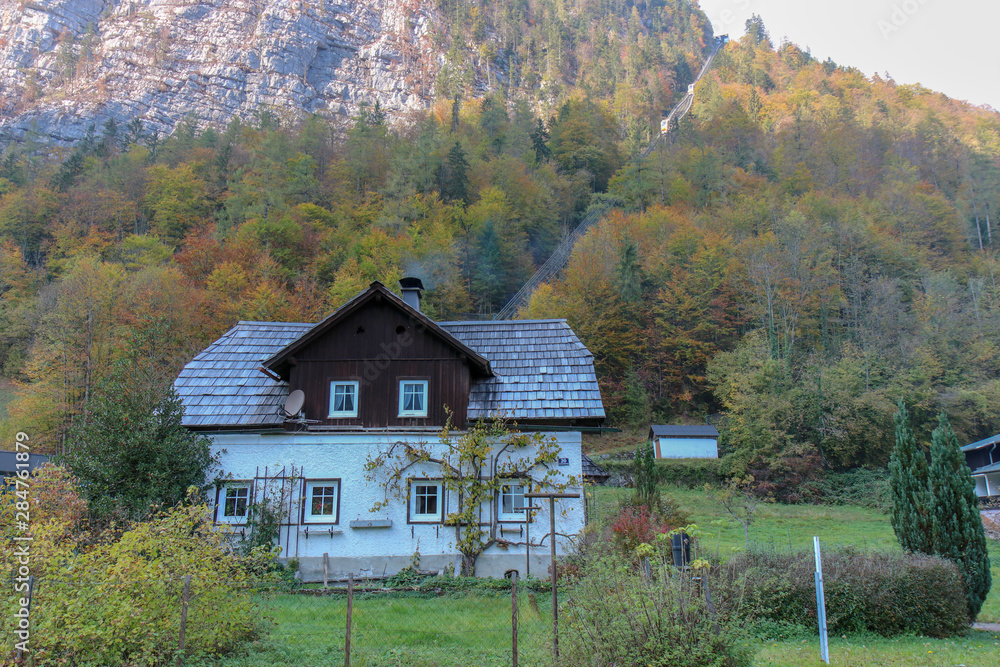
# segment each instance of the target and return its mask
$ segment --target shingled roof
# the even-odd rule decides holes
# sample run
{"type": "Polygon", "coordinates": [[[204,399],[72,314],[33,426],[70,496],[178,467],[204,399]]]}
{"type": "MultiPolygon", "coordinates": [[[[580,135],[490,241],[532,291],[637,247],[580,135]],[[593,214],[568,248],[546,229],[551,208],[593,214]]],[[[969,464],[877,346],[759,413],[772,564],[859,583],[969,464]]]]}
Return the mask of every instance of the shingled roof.
{"type": "Polygon", "coordinates": [[[183,423],[188,426],[244,427],[281,425],[284,421],[278,412],[289,392],[288,383],[275,381],[260,370],[261,362],[276,354],[313,327],[312,323],[292,323],[241,321],[198,355],[182,369],[174,384],[185,408],[183,423]]]}
{"type": "Polygon", "coordinates": [[[522,320],[492,321],[440,322],[440,327],[489,360],[495,376],[474,383],[471,388],[468,417],[472,420],[500,415],[513,419],[603,419],[605,415],[591,354],[564,320],[522,320]]]}
{"type": "MultiPolygon", "coordinates": [[[[564,320],[518,320],[514,321],[438,322],[440,328],[489,361],[494,376],[473,382],[470,392],[468,419],[499,416],[520,421],[569,420],[599,421],[605,417],[592,356],[564,320]]],[[[315,326],[309,323],[277,323],[241,321],[184,367],[175,382],[175,387],[185,407],[184,424],[195,427],[242,428],[278,426],[284,421],[278,413],[288,394],[288,384],[273,379],[259,370],[263,361],[272,358],[315,326]]]]}

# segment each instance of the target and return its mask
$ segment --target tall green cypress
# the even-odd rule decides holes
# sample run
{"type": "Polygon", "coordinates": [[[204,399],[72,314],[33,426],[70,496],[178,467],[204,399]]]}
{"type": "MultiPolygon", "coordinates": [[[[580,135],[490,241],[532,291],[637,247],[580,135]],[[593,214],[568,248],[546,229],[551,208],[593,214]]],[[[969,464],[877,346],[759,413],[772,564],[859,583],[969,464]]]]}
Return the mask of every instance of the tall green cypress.
{"type": "Polygon", "coordinates": [[[895,445],[889,464],[891,494],[892,498],[891,522],[898,541],[904,549],[911,552],[932,553],[930,501],[927,483],[928,468],[925,455],[917,448],[910,422],[910,415],[904,402],[900,398],[895,415],[895,445]]]}
{"type": "Polygon", "coordinates": [[[932,432],[931,459],[927,480],[932,512],[931,539],[933,552],[954,562],[961,571],[966,591],[970,619],[977,617],[991,586],[990,562],[974,484],[960,449],[960,444],[944,412],[938,416],[938,427],[932,432]]]}
{"type": "Polygon", "coordinates": [[[651,512],[657,512],[659,508],[659,495],[657,484],[653,447],[652,443],[647,441],[637,447],[635,458],[635,494],[637,503],[646,505],[651,512]]]}

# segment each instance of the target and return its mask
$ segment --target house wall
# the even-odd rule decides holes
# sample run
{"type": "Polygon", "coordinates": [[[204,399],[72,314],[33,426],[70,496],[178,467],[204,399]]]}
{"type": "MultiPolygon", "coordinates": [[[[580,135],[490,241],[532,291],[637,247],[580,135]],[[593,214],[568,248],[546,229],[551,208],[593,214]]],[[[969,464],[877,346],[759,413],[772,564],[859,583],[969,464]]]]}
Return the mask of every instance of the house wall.
{"type": "MultiPolygon", "coordinates": [[[[222,476],[236,481],[275,476],[282,470],[296,478],[284,482],[286,495],[292,491],[280,537],[283,557],[297,557],[305,581],[322,581],[324,552],[329,555],[329,577],[345,576],[349,572],[374,575],[392,574],[409,565],[413,552],[420,551],[420,569],[453,569],[459,561],[455,528],[438,523],[408,523],[407,500],[392,498],[387,508],[372,512],[373,505],[386,497],[382,486],[365,479],[364,466],[369,457],[397,442],[418,439],[432,448],[443,448],[438,437],[401,432],[359,433],[212,433],[213,451],[219,455],[222,476]],[[307,525],[300,524],[303,479],[340,479],[339,518],[337,525],[307,525]],[[375,528],[351,527],[350,521],[388,520],[392,526],[375,528]]],[[[504,522],[502,537],[515,543],[505,549],[495,545],[479,556],[476,575],[498,577],[512,569],[520,575],[547,576],[549,561],[549,539],[541,540],[549,531],[548,501],[535,501],[543,506],[530,525],[504,522]],[[526,562],[525,529],[532,543],[544,545],[532,547],[530,567],[526,562]]],[[[558,480],[582,479],[580,432],[565,432],[553,434],[568,465],[554,466],[558,480]]],[[[557,533],[576,535],[584,526],[584,499],[556,500],[557,533]]],[[[431,463],[415,465],[405,476],[417,478],[441,478],[440,467],[431,463]]],[[[495,503],[483,508],[482,523],[492,524],[495,503]]],[[[558,554],[565,554],[571,542],[560,536],[556,541],[558,554]]],[[[445,496],[446,511],[454,510],[456,499],[445,496]]],[[[270,482],[269,496],[274,497],[282,483],[270,482]]],[[[265,482],[257,482],[254,495],[260,499],[265,482]]],[[[581,487],[567,490],[582,493],[581,487]]],[[[243,526],[233,525],[238,534],[243,526]]]]}
{"type": "Polygon", "coordinates": [[[979,497],[987,497],[1000,495],[1000,472],[992,473],[972,476],[976,487],[976,492],[979,497]]]}
{"type": "Polygon", "coordinates": [[[996,451],[996,445],[989,445],[991,446],[982,447],[973,451],[965,452],[965,457],[967,465],[973,470],[994,463],[993,456],[996,451]]]}
{"type": "Polygon", "coordinates": [[[717,440],[712,438],[658,438],[655,442],[655,454],[657,458],[718,458],[717,440]]]}
{"type": "Polygon", "coordinates": [[[399,309],[383,301],[371,303],[346,317],[331,330],[295,354],[289,377],[290,390],[301,389],[305,395],[304,411],[306,418],[328,425],[355,425],[373,428],[427,426],[444,426],[448,418],[447,407],[453,414],[453,423],[461,427],[466,423],[470,385],[470,370],[463,355],[436,335],[429,332],[399,309]],[[329,420],[330,380],[355,380],[359,382],[358,418],[329,420]],[[399,417],[399,382],[403,379],[424,379],[428,381],[428,417],[399,417]]]}

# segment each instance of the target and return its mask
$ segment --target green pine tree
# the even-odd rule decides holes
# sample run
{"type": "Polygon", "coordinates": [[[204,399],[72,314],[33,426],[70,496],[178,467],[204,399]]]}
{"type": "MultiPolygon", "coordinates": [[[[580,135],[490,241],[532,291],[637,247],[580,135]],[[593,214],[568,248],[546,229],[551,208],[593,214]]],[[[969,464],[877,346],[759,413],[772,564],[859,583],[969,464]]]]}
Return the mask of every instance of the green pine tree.
{"type": "Polygon", "coordinates": [[[927,484],[927,463],[924,454],[917,447],[910,423],[910,414],[904,402],[900,398],[894,418],[896,443],[889,464],[891,495],[892,499],[891,522],[898,541],[906,551],[932,554],[930,502],[927,484]]]}
{"type": "Polygon", "coordinates": [[[659,493],[657,489],[657,484],[653,446],[651,442],[647,441],[637,447],[635,455],[635,492],[636,504],[645,505],[653,512],[659,511],[659,493]]]}
{"type": "Polygon", "coordinates": [[[456,141],[453,147],[449,150],[439,178],[441,195],[446,201],[455,202],[469,203],[469,179],[468,174],[470,167],[460,143],[456,141]]]}
{"type": "Polygon", "coordinates": [[[969,615],[972,620],[977,616],[991,587],[990,563],[984,530],[980,516],[977,494],[957,438],[946,415],[942,412],[938,418],[939,426],[932,432],[931,459],[927,480],[932,512],[931,533],[931,545],[934,553],[953,561],[961,571],[966,590],[969,615]]]}

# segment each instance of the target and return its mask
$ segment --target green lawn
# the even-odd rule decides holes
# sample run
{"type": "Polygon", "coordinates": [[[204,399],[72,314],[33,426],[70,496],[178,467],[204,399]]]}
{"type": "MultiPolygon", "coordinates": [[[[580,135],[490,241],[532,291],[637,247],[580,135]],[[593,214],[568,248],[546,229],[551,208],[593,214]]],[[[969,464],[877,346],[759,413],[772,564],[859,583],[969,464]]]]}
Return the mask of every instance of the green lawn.
{"type": "MultiPolygon", "coordinates": [[[[463,597],[417,597],[402,595],[357,596],[355,603],[352,638],[352,664],[361,667],[499,667],[510,664],[510,598],[506,595],[471,594],[463,597]]],[[[273,599],[276,626],[267,640],[248,648],[247,653],[212,664],[221,667],[342,665],[346,606],[344,595],[321,597],[282,594],[273,599]]],[[[813,536],[818,534],[824,547],[847,545],[885,549],[898,548],[887,516],[860,507],[762,504],[750,536],[758,545],[776,549],[811,549],[813,536]]],[[[965,637],[941,640],[918,637],[883,638],[864,636],[833,637],[831,643],[831,664],[856,666],[909,665],[984,667],[1000,664],[1000,634],[972,631],[965,637]]],[[[722,557],[745,546],[743,528],[732,519],[719,526],[724,511],[700,490],[670,489],[664,493],[678,502],[701,528],[701,552],[722,557]]],[[[527,593],[521,593],[519,617],[521,665],[549,665],[549,597],[536,593],[535,605],[530,604],[527,593]]],[[[820,666],[818,637],[810,637],[759,644],[755,666],[820,666]]],[[[992,541],[994,588],[978,620],[1000,623],[1000,544],[992,541]]],[[[592,514],[607,514],[624,490],[599,487],[588,492],[592,514]]]]}
{"type": "MultiPolygon", "coordinates": [[[[352,665],[359,667],[503,667],[511,664],[511,601],[509,595],[472,595],[457,597],[418,597],[401,594],[377,594],[355,596],[352,621],[352,665]]],[[[273,603],[276,626],[267,639],[248,648],[246,653],[214,664],[227,667],[261,667],[279,665],[300,667],[343,663],[346,622],[346,598],[342,593],[328,597],[282,594],[275,597],[273,603]]],[[[537,593],[534,605],[526,592],[519,599],[519,654],[523,665],[547,665],[550,648],[550,597],[537,593]]]]}
{"type": "MultiPolygon", "coordinates": [[[[830,652],[831,664],[843,667],[861,667],[904,666],[909,667],[936,666],[993,667],[1000,662],[1000,634],[984,632],[971,632],[965,637],[940,640],[917,637],[905,637],[889,639],[878,637],[835,637],[830,639],[830,652]]],[[[819,659],[819,639],[764,643],[759,649],[755,664],[764,667],[818,667],[825,664],[819,659]]]]}
{"type": "MultiPolygon", "coordinates": [[[[755,545],[778,549],[809,550],[813,549],[813,536],[820,537],[821,547],[848,546],[882,549],[900,549],[887,515],[858,506],[786,505],[769,503],[759,505],[751,532],[751,540],[755,545]]],[[[724,510],[701,490],[691,490],[672,487],[664,491],[664,495],[673,499],[685,510],[691,513],[692,520],[702,532],[701,549],[712,557],[717,554],[722,557],[746,546],[743,527],[725,514],[724,510]]],[[[978,619],[982,622],[1000,623],[1000,542],[988,539],[994,585],[978,619]]],[[[609,512],[616,499],[630,490],[595,487],[597,512],[609,512]]]]}

